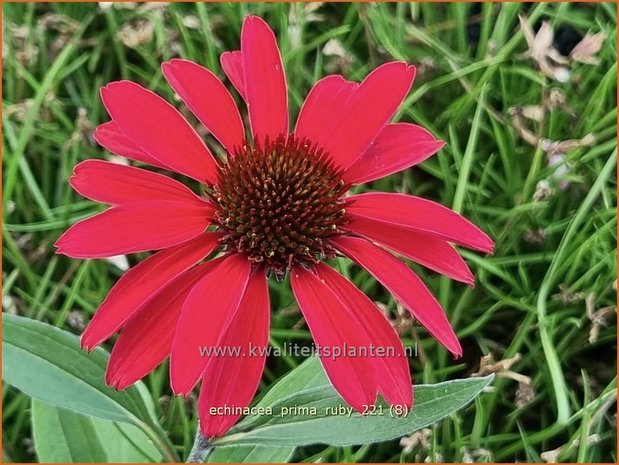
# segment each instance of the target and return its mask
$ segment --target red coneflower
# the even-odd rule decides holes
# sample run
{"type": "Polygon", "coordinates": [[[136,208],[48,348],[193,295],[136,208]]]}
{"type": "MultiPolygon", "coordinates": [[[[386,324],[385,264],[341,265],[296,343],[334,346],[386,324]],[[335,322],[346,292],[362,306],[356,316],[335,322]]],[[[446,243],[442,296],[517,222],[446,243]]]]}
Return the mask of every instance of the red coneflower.
{"type": "Polygon", "coordinates": [[[412,85],[416,69],[402,62],[387,63],[374,70],[360,84],[330,75],[316,83],[303,104],[294,131],[290,132],[285,74],[275,36],[263,20],[251,15],[243,23],[240,51],[226,52],[220,57],[224,71],[247,105],[252,137],[247,139],[243,120],[229,91],[212,72],[194,63],[178,59],[162,64],[163,73],[170,85],[227,152],[227,161],[217,161],[200,137],[176,109],[154,93],[130,81],[111,82],[101,90],[102,100],[112,120],[96,128],[95,139],[105,148],[124,157],[185,175],[204,184],[205,196],[199,196],[174,179],[142,169],[93,159],[78,164],[70,183],[81,195],[112,207],[74,225],[56,242],[57,252],[76,258],[97,258],[162,249],[128,271],[111,290],[82,336],[82,346],[91,349],[121,329],[110,358],[106,378],[108,384],[121,390],[140,379],[170,356],[170,381],[175,394],[187,395],[202,377],[199,410],[203,435],[213,437],[225,433],[240,415],[210,415],[211,407],[248,406],[255,393],[264,367],[269,329],[268,276],[280,279],[290,272],[292,289],[317,345],[334,348],[375,346],[392,349],[396,356],[321,357],[322,364],[335,389],[356,410],[375,403],[378,393],[389,403],[411,406],[413,400],[409,366],[396,332],[372,301],[344,277],[323,262],[342,253],[374,276],[435,338],[457,357],[462,349],[438,302],[416,274],[389,250],[457,280],[472,285],[474,277],[451,243],[491,253],[493,240],[466,219],[439,204],[410,195],[373,192],[346,196],[350,186],[375,180],[422,162],[445,145],[424,129],[411,123],[388,123],[412,85]],[[259,356],[204,356],[199,347],[251,346],[263,348],[259,356]],[[218,249],[221,257],[203,261],[218,249]]]}

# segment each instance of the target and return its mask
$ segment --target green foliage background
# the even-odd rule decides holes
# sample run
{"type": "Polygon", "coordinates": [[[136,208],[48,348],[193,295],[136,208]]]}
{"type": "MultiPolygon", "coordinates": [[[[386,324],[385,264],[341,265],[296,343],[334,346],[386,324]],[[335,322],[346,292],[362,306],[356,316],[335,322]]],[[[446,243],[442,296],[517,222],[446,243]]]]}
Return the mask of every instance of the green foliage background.
{"type": "MultiPolygon", "coordinates": [[[[418,443],[407,450],[396,440],[359,448],[312,446],[296,450],[294,461],[541,461],[552,450],[560,461],[616,461],[616,212],[616,6],[610,3],[588,4],[438,4],[426,3],[334,4],[245,3],[148,5],[50,4],[3,3],[3,310],[33,318],[79,333],[122,271],[108,261],[77,261],[54,255],[52,244],[68,225],[97,211],[100,207],[75,195],[66,181],[79,160],[109,156],[92,140],[92,129],[107,118],[97,92],[104,83],[121,78],[138,81],[180,106],[158,69],[161,62],[176,56],[193,59],[220,74],[219,53],[238,48],[242,17],[250,12],[263,16],[277,32],[288,79],[291,111],[294,117],[313,82],[334,71],[358,81],[379,63],[396,58],[418,65],[416,84],[395,118],[422,124],[448,144],[439,154],[416,168],[357,189],[407,192],[432,198],[463,213],[495,237],[497,249],[493,257],[463,252],[478,278],[475,289],[460,285],[415,266],[439,298],[464,345],[464,358],[454,361],[419,327],[399,318],[393,299],[364,272],[343,261],[339,265],[366,293],[389,309],[406,345],[418,344],[418,358],[410,359],[415,381],[427,383],[466,377],[480,370],[480,358],[491,353],[496,362],[518,356],[509,369],[500,370],[491,392],[484,393],[472,406],[432,427],[418,443]],[[523,54],[527,49],[517,15],[527,15],[536,28],[546,19],[554,27],[557,47],[565,54],[587,31],[607,34],[596,65],[570,64],[571,78],[566,84],[550,80],[523,54]],[[548,111],[542,122],[522,119],[534,136],[560,142],[594,133],[595,143],[566,152],[567,171],[561,180],[542,149],[522,139],[513,124],[514,108],[543,104],[552,90],[566,102],[548,111]],[[569,181],[569,187],[561,190],[560,181],[569,181]]],[[[145,379],[163,426],[183,457],[189,452],[195,428],[194,400],[171,399],[165,364],[145,379]]],[[[35,461],[31,438],[30,399],[3,385],[3,461],[35,461]]],[[[273,315],[271,344],[312,342],[287,284],[271,284],[273,315]]],[[[269,360],[258,395],[302,361],[285,357],[269,360]]]]}

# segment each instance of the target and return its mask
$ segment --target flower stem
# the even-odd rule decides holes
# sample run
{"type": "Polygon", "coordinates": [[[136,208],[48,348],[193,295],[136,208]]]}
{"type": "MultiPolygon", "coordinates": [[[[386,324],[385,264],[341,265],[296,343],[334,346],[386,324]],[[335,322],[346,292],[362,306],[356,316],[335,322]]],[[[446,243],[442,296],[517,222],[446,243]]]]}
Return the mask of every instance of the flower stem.
{"type": "Polygon", "coordinates": [[[167,439],[167,438],[153,429],[151,426],[143,422],[139,422],[138,426],[142,429],[142,430],[151,440],[163,455],[165,462],[173,463],[177,463],[179,459],[172,446],[167,439]]]}
{"type": "Polygon", "coordinates": [[[210,454],[214,448],[214,447],[205,436],[202,435],[199,424],[198,425],[192,448],[188,457],[185,463],[203,463],[210,454]]]}

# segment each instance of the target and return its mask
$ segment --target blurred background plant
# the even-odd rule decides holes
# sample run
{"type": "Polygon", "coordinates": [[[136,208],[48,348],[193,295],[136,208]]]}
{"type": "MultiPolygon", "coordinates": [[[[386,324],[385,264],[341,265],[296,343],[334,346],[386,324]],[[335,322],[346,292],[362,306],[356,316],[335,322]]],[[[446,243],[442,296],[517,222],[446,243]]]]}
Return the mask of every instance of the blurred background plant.
{"type": "MultiPolygon", "coordinates": [[[[426,3],[293,3],[149,4],[145,3],[3,3],[3,309],[80,333],[113,283],[136,257],[120,257],[107,261],[76,261],[54,255],[53,242],[69,224],[94,213],[98,207],[73,193],[66,181],[77,161],[90,158],[116,159],[93,142],[92,129],[107,118],[99,99],[99,88],[110,80],[129,79],[142,83],[174,103],[195,123],[164,81],[158,65],[176,55],[199,62],[221,75],[218,54],[238,47],[242,17],[250,12],[264,17],[277,32],[288,79],[291,110],[294,116],[314,81],[334,72],[359,81],[370,69],[387,60],[405,60],[418,66],[416,84],[396,118],[421,124],[448,143],[440,153],[417,168],[359,188],[407,192],[432,198],[464,213],[493,236],[498,246],[492,258],[463,252],[478,279],[472,289],[418,269],[445,308],[464,345],[464,358],[453,361],[372,279],[352,265],[346,270],[360,288],[381,304],[407,345],[417,345],[419,356],[410,360],[416,384],[497,373],[493,388],[468,408],[434,426],[398,440],[360,447],[311,446],[297,449],[291,460],[331,462],[490,461],[616,461],[616,81],[616,8],[614,4],[426,3]]],[[[188,453],[196,427],[194,399],[171,398],[165,364],[144,380],[157,403],[157,414],[182,458],[188,453]]],[[[3,385],[3,461],[34,461],[29,398],[3,385]]],[[[272,284],[273,313],[271,345],[312,342],[287,285],[272,284]]],[[[269,358],[258,396],[302,361],[291,357],[269,358]]]]}

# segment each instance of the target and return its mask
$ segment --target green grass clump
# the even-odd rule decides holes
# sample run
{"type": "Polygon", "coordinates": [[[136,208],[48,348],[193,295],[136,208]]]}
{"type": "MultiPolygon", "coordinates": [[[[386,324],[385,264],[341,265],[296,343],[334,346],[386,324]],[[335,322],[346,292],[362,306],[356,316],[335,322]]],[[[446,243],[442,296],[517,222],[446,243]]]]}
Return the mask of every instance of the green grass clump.
{"type": "MultiPolygon", "coordinates": [[[[79,333],[122,271],[107,261],[77,261],[54,255],[52,244],[69,225],[101,208],[73,193],[66,180],[79,160],[109,156],[92,139],[92,128],[108,119],[99,99],[99,87],[118,78],[136,80],[179,105],[158,69],[162,61],[178,56],[197,61],[220,74],[219,53],[238,48],[242,18],[250,12],[264,17],[277,32],[288,79],[291,111],[294,117],[313,82],[327,74],[338,73],[360,81],[372,68],[387,60],[405,60],[418,66],[416,83],[396,118],[425,126],[448,144],[439,154],[413,169],[356,189],[406,192],[432,198],[461,212],[491,234],[498,244],[494,256],[462,252],[478,278],[476,288],[466,287],[415,266],[441,302],[464,345],[464,358],[455,361],[419,327],[398,319],[405,344],[419,344],[419,356],[410,361],[416,382],[436,382],[493,370],[499,374],[490,392],[484,394],[470,407],[432,427],[409,449],[394,441],[358,448],[312,447],[298,449],[293,460],[330,462],[491,461],[537,461],[553,458],[563,461],[616,462],[616,146],[616,7],[612,4],[544,4],[382,3],[376,4],[228,3],[212,4],[128,5],[3,3],[3,309],[79,333]],[[545,19],[555,29],[556,44],[565,54],[587,32],[606,34],[597,65],[570,63],[570,81],[561,84],[541,73],[531,59],[523,56],[527,49],[517,16],[526,15],[535,28],[545,19]],[[548,164],[548,153],[535,140],[576,141],[590,134],[595,138],[564,150],[561,169],[548,164]],[[539,109],[544,106],[544,116],[537,120],[526,117],[539,109]]],[[[158,406],[158,414],[182,457],[189,452],[196,424],[194,403],[171,397],[166,364],[144,379],[158,406]]],[[[3,386],[3,447],[5,461],[33,461],[28,397],[3,386]]],[[[311,340],[287,285],[271,285],[273,312],[271,344],[311,340]]],[[[384,303],[396,320],[397,308],[391,297],[365,273],[343,261],[341,267],[372,299],[384,303]]],[[[258,396],[301,361],[293,358],[269,359],[258,396]]]]}

